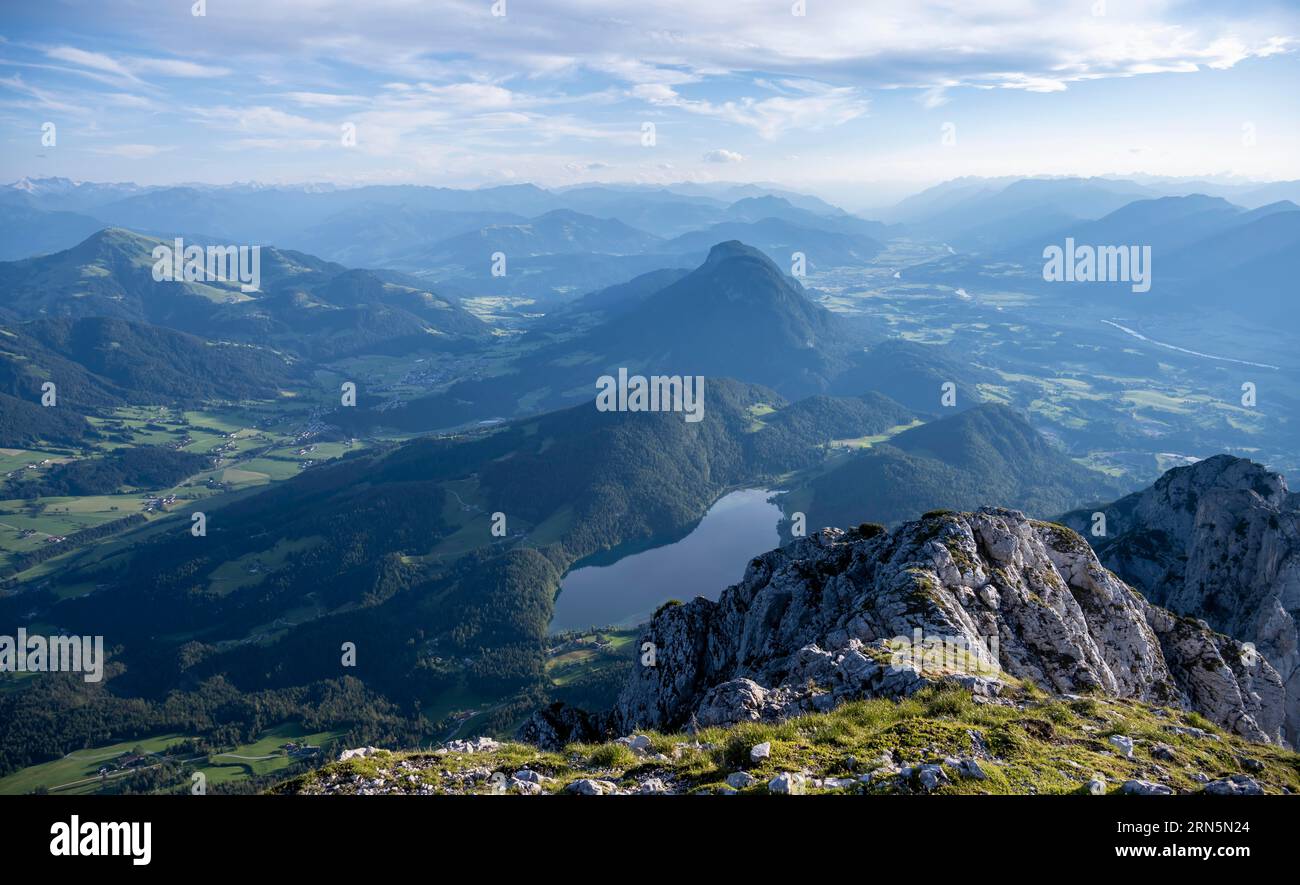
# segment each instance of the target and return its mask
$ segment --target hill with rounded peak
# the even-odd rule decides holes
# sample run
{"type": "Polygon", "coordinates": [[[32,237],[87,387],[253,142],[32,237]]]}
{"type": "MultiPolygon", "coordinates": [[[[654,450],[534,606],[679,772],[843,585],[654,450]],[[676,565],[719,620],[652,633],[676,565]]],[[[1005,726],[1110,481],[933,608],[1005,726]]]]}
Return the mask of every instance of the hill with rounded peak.
{"type": "Polygon", "coordinates": [[[1109,477],[1081,466],[1053,446],[1013,409],[997,404],[982,404],[877,441],[789,493],[787,508],[806,512],[810,526],[851,525],[868,520],[894,525],[918,513],[939,508],[967,510],[991,501],[1045,517],[1085,501],[1102,500],[1121,490],[1109,477]]]}
{"type": "MultiPolygon", "coordinates": [[[[120,228],[108,228],[59,253],[0,264],[0,287],[13,294],[7,306],[18,319],[109,317],[171,328],[206,338],[224,338],[328,358],[378,350],[401,351],[417,347],[452,346],[455,339],[485,339],[489,328],[452,301],[406,286],[384,283],[365,271],[352,271],[302,252],[259,246],[259,290],[245,293],[235,280],[154,280],[154,248],[164,246],[173,250],[175,241],[146,236],[120,228]]],[[[209,246],[206,241],[186,241],[185,245],[209,246]]]]}

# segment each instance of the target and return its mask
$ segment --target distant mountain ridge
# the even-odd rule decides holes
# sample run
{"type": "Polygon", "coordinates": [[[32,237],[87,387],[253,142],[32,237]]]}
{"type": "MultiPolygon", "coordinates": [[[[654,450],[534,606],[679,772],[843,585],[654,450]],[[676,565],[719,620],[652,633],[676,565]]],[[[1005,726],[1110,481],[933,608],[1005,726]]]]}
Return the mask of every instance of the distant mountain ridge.
{"type": "Polygon", "coordinates": [[[508,259],[543,254],[582,254],[593,253],[624,254],[645,252],[660,242],[660,238],[631,227],[616,219],[604,219],[582,214],[568,209],[555,209],[521,223],[494,224],[435,243],[420,251],[435,260],[453,261],[463,265],[489,267],[494,253],[500,252],[508,259]]]}
{"type": "Polygon", "coordinates": [[[260,246],[260,291],[245,294],[237,281],[155,281],[153,248],[174,243],[113,227],[96,233],[74,247],[54,254],[0,264],[0,287],[11,294],[7,309],[17,320],[44,317],[108,317],[148,323],[194,334],[279,347],[319,358],[371,351],[453,346],[457,338],[484,338],[489,328],[454,301],[406,286],[382,282],[363,271],[352,271],[307,254],[260,246]]]}
{"type": "Polygon", "coordinates": [[[1020,241],[1040,231],[1053,230],[1075,221],[1099,217],[1149,195],[1148,189],[1134,183],[1097,178],[1073,178],[1051,179],[1019,178],[949,182],[903,201],[895,209],[895,217],[911,230],[946,240],[964,249],[982,251],[1020,241]]]}
{"type": "MultiPolygon", "coordinates": [[[[994,218],[976,226],[974,239],[956,240],[969,253],[944,256],[903,270],[907,280],[943,282],[954,286],[1003,285],[1009,269],[1017,285],[1044,297],[1072,300],[1086,292],[1090,298],[1105,298],[1142,317],[1173,315],[1194,305],[1197,309],[1246,313],[1255,323],[1276,329],[1300,329],[1300,315],[1294,309],[1294,282],[1300,269],[1300,206],[1286,199],[1246,208],[1218,196],[1195,193],[1174,196],[1124,195],[1123,202],[1103,214],[1094,213],[1117,194],[1105,187],[1094,195],[1093,215],[1073,214],[1050,203],[1028,214],[1017,214],[1005,225],[994,218]],[[1150,256],[1150,267],[1145,269],[1149,287],[1135,300],[1132,268],[1127,274],[1117,264],[1117,280],[1067,282],[1044,277],[1046,248],[1062,249],[1070,240],[1078,247],[1137,249],[1150,256]]],[[[969,200],[991,199],[984,189],[969,200]]],[[[944,236],[943,230],[931,230],[932,235],[944,236]]]]}
{"type": "Polygon", "coordinates": [[[49,211],[8,203],[0,203],[0,261],[10,261],[60,250],[69,244],[77,242],[103,228],[102,223],[88,215],[60,210],[49,211]]]}
{"type": "Polygon", "coordinates": [[[186,333],[114,318],[89,317],[79,319],[49,318],[16,324],[0,324],[0,338],[4,343],[0,357],[0,392],[38,402],[43,382],[54,381],[63,404],[76,409],[165,402],[195,404],[210,399],[272,398],[299,378],[301,370],[282,355],[264,349],[231,344],[216,344],[186,333]]]}
{"type": "Polygon", "coordinates": [[[937,509],[968,510],[985,500],[1043,517],[1062,511],[1064,502],[1104,499],[1119,489],[1108,477],[1080,466],[1052,446],[1012,409],[992,403],[982,404],[902,432],[857,453],[789,493],[784,509],[805,511],[809,526],[854,525],[864,522],[896,524],[919,513],[937,509]]]}
{"type": "Polygon", "coordinates": [[[852,395],[864,390],[877,390],[921,413],[934,414],[943,408],[944,384],[953,384],[956,398],[955,408],[964,409],[983,401],[978,386],[996,377],[990,372],[963,359],[959,351],[947,346],[921,343],[899,338],[890,338],[878,342],[851,357],[849,367],[834,379],[831,392],[840,395],[852,395]]]}
{"type": "Polygon", "coordinates": [[[864,264],[884,249],[881,243],[864,234],[822,230],[782,218],[766,217],[755,221],[736,221],[724,222],[682,235],[662,245],[663,251],[672,254],[696,254],[721,241],[742,241],[759,249],[775,262],[789,267],[796,253],[803,254],[808,272],[834,267],[864,264]]]}
{"type": "Polygon", "coordinates": [[[601,322],[559,342],[550,342],[546,325],[537,337],[544,339],[495,377],[458,383],[444,393],[417,398],[397,408],[376,410],[374,401],[358,403],[363,408],[337,412],[330,418],[354,428],[379,424],[410,430],[449,429],[475,420],[515,417],[525,402],[535,412],[595,397],[595,378],[621,368],[649,375],[700,374],[707,379],[727,377],[770,387],[784,396],[797,397],[828,390],[832,378],[847,367],[860,332],[849,322],[810,300],[802,288],[759,250],[737,241],[716,244],[702,264],[687,273],[650,274],[608,294],[614,309],[606,309],[601,322]]]}
{"type": "Polygon", "coordinates": [[[567,222],[572,238],[554,231],[522,236],[501,230],[494,236],[509,250],[530,250],[530,254],[628,253],[649,248],[654,242],[729,221],[752,222],[774,217],[810,230],[870,237],[884,232],[884,225],[857,218],[817,198],[772,187],[746,186],[693,194],[689,188],[646,188],[600,185],[548,190],[530,184],[464,189],[403,185],[344,188],[329,187],[176,185],[172,186],[105,185],[50,179],[20,181],[0,189],[0,203],[11,217],[10,228],[23,236],[14,240],[8,257],[17,258],[70,247],[91,231],[85,225],[98,221],[98,227],[124,227],[150,234],[280,244],[353,265],[419,270],[435,257],[471,261],[465,250],[477,248],[471,240],[456,240],[476,231],[517,226],[556,227],[567,222]],[[57,218],[54,212],[73,213],[80,218],[57,218]],[[572,226],[575,222],[590,229],[585,235],[572,226]],[[596,232],[597,219],[608,229],[596,232]]]}

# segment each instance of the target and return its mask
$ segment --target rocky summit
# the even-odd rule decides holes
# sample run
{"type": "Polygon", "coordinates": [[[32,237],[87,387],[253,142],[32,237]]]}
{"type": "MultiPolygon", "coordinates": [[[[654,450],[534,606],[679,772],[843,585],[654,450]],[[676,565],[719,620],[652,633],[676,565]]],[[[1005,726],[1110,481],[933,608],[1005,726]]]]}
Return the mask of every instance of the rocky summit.
{"type": "Polygon", "coordinates": [[[1253,645],[1280,674],[1286,689],[1284,733],[1293,745],[1300,739],[1300,515],[1300,495],[1289,491],[1284,477],[1246,459],[1220,455],[1167,472],[1151,487],[1105,507],[1075,511],[1062,520],[1083,532],[1096,549],[1100,561],[1153,602],[1179,614],[1202,619],[1212,627],[1253,645]],[[1106,515],[1105,533],[1093,534],[1094,511],[1106,515]]]}
{"type": "Polygon", "coordinates": [[[593,713],[555,703],[527,719],[517,741],[456,741],[436,751],[358,753],[276,787],[276,792],[326,794],[510,793],[519,795],[902,793],[1254,794],[1300,792],[1300,762],[1283,740],[1284,684],[1266,658],[1200,622],[1156,606],[1106,568],[1080,535],[1063,525],[1029,519],[1017,511],[987,507],[971,513],[932,512],[891,532],[870,523],[851,530],[827,529],[751,560],[743,579],[718,599],[664,605],[642,632],[640,656],[613,709],[593,713]]]}
{"type": "Polygon", "coordinates": [[[1262,743],[1281,741],[1284,704],[1283,680],[1269,662],[1229,637],[1152,604],[1100,564],[1092,549],[1077,533],[1061,525],[1031,520],[1016,511],[985,508],[973,513],[932,513],[891,533],[870,525],[851,531],[828,529],[752,560],[741,582],[725,591],[717,602],[702,599],[662,609],[641,637],[655,649],[654,666],[636,666],[613,712],[613,726],[621,731],[778,720],[805,712],[826,711],[850,699],[906,696],[937,682],[956,682],[983,698],[996,699],[1010,681],[1028,682],[1057,695],[1089,694],[1194,710],[1228,731],[1262,743]],[[961,655],[927,653],[938,646],[964,650],[961,655]],[[899,655],[910,646],[921,653],[899,655]]]}

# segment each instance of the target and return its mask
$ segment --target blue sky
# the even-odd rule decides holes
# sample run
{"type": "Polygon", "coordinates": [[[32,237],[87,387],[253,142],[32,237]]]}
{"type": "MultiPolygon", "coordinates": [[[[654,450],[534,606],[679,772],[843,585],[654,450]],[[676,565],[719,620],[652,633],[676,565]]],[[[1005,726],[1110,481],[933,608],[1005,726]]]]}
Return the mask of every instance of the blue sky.
{"type": "Polygon", "coordinates": [[[526,181],[555,186],[588,181],[764,180],[831,194],[909,187],[963,175],[1092,174],[1234,175],[1258,179],[1300,179],[1300,9],[1294,3],[1058,2],[807,1],[801,17],[790,2],[505,0],[505,16],[493,15],[493,0],[208,0],[202,17],[184,0],[47,0],[0,7],[0,180],[43,175],[148,183],[257,181],[471,185],[526,181]],[[41,126],[56,125],[57,145],[41,146],[41,126]],[[644,123],[656,125],[654,146],[641,143],[644,123]],[[346,124],[355,126],[356,145],[342,144],[346,124]]]}

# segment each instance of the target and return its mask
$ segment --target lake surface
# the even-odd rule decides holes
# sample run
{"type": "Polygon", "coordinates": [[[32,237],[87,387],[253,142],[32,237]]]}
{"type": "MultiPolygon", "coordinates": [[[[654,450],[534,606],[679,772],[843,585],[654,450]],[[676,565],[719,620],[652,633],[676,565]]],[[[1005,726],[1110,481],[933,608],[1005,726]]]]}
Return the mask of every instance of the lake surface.
{"type": "Polygon", "coordinates": [[[553,633],[604,625],[632,626],[647,621],[660,604],[670,599],[689,601],[699,595],[715,600],[723,589],[740,580],[750,559],[781,544],[777,528],[782,513],[770,499],[776,491],[752,489],[733,492],[716,501],[687,537],[668,544],[634,553],[607,565],[591,565],[574,569],[563,577],[551,627],[553,633]]]}

